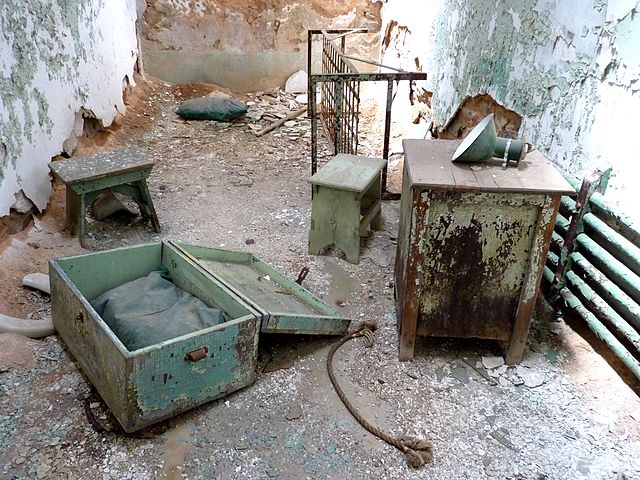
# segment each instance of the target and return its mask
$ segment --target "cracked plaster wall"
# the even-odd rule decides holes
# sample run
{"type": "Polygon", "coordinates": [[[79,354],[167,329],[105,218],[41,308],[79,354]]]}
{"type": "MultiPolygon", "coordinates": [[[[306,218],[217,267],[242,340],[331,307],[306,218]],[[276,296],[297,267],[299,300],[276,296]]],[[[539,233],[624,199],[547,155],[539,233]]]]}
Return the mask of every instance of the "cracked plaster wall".
{"type": "Polygon", "coordinates": [[[72,152],[76,136],[82,133],[83,117],[90,116],[97,118],[105,126],[110,124],[117,112],[124,112],[122,93],[125,76],[131,82],[137,53],[137,43],[135,31],[136,11],[135,0],[1,0],[0,5],[0,217],[5,216],[23,193],[40,211],[46,207],[51,191],[48,162],[63,151],[72,152]]]}
{"type": "MultiPolygon", "coordinates": [[[[146,72],[170,82],[208,82],[242,91],[255,91],[283,84],[290,74],[300,69],[306,69],[307,29],[366,27],[377,32],[380,27],[381,0],[257,0],[147,0],[142,23],[142,47],[146,72]]],[[[378,36],[361,36],[361,54],[374,59],[378,51],[378,36]]]]}
{"type": "Polygon", "coordinates": [[[640,118],[640,6],[637,0],[598,0],[585,2],[576,0],[515,0],[511,2],[499,2],[495,0],[439,0],[427,3],[420,0],[388,0],[383,9],[383,31],[390,26],[392,31],[382,55],[384,63],[395,62],[407,67],[417,57],[429,74],[428,88],[433,91],[432,106],[436,125],[443,126],[449,122],[466,97],[485,93],[523,117],[520,134],[530,140],[551,159],[564,168],[579,174],[604,160],[614,167],[613,190],[632,192],[639,172],[640,149],[635,137],[640,118]]]}

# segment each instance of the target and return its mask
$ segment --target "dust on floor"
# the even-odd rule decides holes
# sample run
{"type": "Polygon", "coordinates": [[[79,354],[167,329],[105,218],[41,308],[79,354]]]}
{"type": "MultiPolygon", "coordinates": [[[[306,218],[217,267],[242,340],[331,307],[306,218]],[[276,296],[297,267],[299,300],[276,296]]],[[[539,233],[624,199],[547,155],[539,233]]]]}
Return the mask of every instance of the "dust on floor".
{"type": "MultiPolygon", "coordinates": [[[[236,123],[184,122],[172,113],[182,98],[209,93],[214,87],[198,85],[177,87],[154,81],[138,85],[121,129],[102,138],[101,146],[85,146],[83,152],[135,144],[157,161],[149,183],[163,231],[159,236],[147,225],[120,218],[90,224],[87,247],[97,250],[163,239],[173,239],[252,252],[294,279],[304,265],[311,269],[304,286],[356,319],[373,319],[379,324],[374,347],[366,348],[357,341],[342,348],[336,359],[337,373],[348,395],[365,416],[394,435],[426,437],[434,444],[434,462],[421,470],[409,469],[402,454],[369,434],[348,414],[333,390],[325,369],[326,354],[335,338],[276,335],[261,335],[258,377],[254,385],[136,434],[126,435],[110,431],[114,421],[56,335],[40,341],[0,338],[0,478],[233,479],[283,478],[422,479],[626,479],[640,478],[640,405],[638,384],[627,378],[626,384],[590,345],[540,303],[523,365],[507,369],[499,363],[505,346],[497,342],[419,338],[413,362],[398,362],[392,267],[396,248],[399,202],[384,202],[385,229],[365,240],[360,265],[351,265],[338,258],[309,256],[306,249],[310,212],[308,119],[303,118],[258,139],[247,123],[268,123],[254,118],[236,123]]],[[[23,273],[45,270],[48,257],[83,252],[76,239],[64,232],[64,191],[58,184],[50,208],[33,227],[4,241],[0,246],[1,279],[0,309],[11,316],[46,315],[49,299],[19,286],[23,273]]],[[[260,103],[255,95],[244,99],[260,103]]]]}

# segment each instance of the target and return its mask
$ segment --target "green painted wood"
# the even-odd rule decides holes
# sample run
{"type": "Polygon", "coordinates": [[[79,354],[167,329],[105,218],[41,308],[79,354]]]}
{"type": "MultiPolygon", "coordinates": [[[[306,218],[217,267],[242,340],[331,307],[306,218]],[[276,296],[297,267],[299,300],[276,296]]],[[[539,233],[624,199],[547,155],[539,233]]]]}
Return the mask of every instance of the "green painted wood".
{"type": "Polygon", "coordinates": [[[178,287],[190,292],[211,307],[220,308],[236,319],[250,314],[260,318],[261,314],[250,306],[234,292],[218,279],[209,275],[197,264],[174,246],[168,243],[163,243],[162,258],[162,264],[168,269],[173,281],[178,287]]]}
{"type": "Polygon", "coordinates": [[[343,251],[348,261],[355,264],[359,263],[360,247],[360,212],[361,208],[358,196],[351,191],[321,186],[314,186],[311,221],[309,235],[309,254],[320,255],[325,248],[334,245],[343,251]]]}
{"type": "Polygon", "coordinates": [[[72,234],[77,234],[83,247],[87,227],[85,219],[86,210],[100,193],[110,188],[130,196],[137,202],[143,219],[150,219],[153,227],[156,232],[160,233],[160,226],[146,182],[154,164],[143,152],[134,147],[123,149],[115,150],[64,160],[49,163],[49,167],[55,176],[65,183],[67,191],[67,206],[66,211],[67,227],[72,234]]]}
{"type": "Polygon", "coordinates": [[[154,163],[146,154],[136,147],[121,149],[109,151],[52,162],[49,165],[54,174],[66,184],[84,183],[90,181],[98,181],[102,179],[126,174],[133,171],[151,171],[154,163]]]}
{"type": "Polygon", "coordinates": [[[258,339],[258,319],[252,314],[208,329],[139,350],[132,361],[132,370],[129,380],[135,387],[135,428],[137,429],[225,395],[244,387],[254,382],[258,339]],[[194,362],[186,359],[187,353],[203,348],[208,349],[205,358],[194,362]]]}
{"type": "Polygon", "coordinates": [[[162,262],[162,244],[158,242],[142,245],[130,246],[104,251],[56,259],[56,263],[62,268],[72,283],[77,286],[84,297],[91,300],[110,289],[143,276],[158,268],[162,262]]]}
{"type": "Polygon", "coordinates": [[[326,164],[315,174],[308,180],[314,185],[320,185],[360,193],[364,193],[374,180],[379,177],[382,170],[386,164],[386,160],[379,158],[372,158],[355,155],[345,154],[338,154],[326,164]]]}
{"type": "Polygon", "coordinates": [[[52,286],[52,317],[59,334],[122,426],[129,433],[246,386],[254,381],[259,325],[259,315],[228,288],[218,282],[169,244],[156,243],[51,260],[50,271],[52,286]],[[118,285],[145,275],[158,268],[162,263],[174,276],[175,283],[197,296],[206,303],[223,307],[234,318],[229,322],[131,352],[127,350],[89,304],[89,300],[118,285]],[[194,363],[185,358],[187,353],[203,347],[207,347],[207,356],[194,363]]]}
{"type": "Polygon", "coordinates": [[[110,409],[126,430],[131,428],[131,423],[125,418],[130,400],[126,394],[127,377],[130,370],[130,355],[122,344],[95,312],[58,260],[52,259],[50,263],[49,272],[50,276],[52,319],[57,332],[82,369],[110,409]]]}
{"type": "Polygon", "coordinates": [[[516,195],[445,192],[431,191],[429,221],[421,235],[423,261],[421,265],[424,287],[420,296],[420,317],[418,327],[418,334],[441,336],[463,336],[506,340],[510,338],[513,319],[518,303],[535,231],[534,227],[539,213],[539,208],[521,208],[525,199],[516,195]]]}
{"type": "Polygon", "coordinates": [[[110,176],[106,177],[81,181],[71,184],[66,185],[78,194],[85,194],[91,192],[100,191],[123,184],[133,184],[138,181],[146,180],[149,176],[151,172],[151,167],[145,167],[145,168],[126,172],[111,174],[110,176]]]}
{"type": "Polygon", "coordinates": [[[340,154],[335,157],[310,179],[314,192],[312,206],[311,225],[309,235],[309,254],[320,255],[325,248],[334,245],[342,250],[349,262],[358,264],[360,255],[360,237],[365,235],[369,226],[373,229],[382,229],[381,200],[381,172],[386,162],[381,159],[373,159],[354,155],[340,154]]]}
{"type": "Polygon", "coordinates": [[[546,160],[537,153],[515,168],[501,169],[499,164],[465,165],[452,164],[451,157],[458,142],[427,140],[404,140],[405,164],[398,245],[395,269],[396,295],[400,326],[400,358],[406,360],[412,357],[416,334],[437,336],[470,337],[510,340],[508,358],[518,362],[524,347],[543,264],[541,255],[548,247],[553,219],[556,215],[560,196],[566,192],[568,184],[546,160]]]}
{"type": "Polygon", "coordinates": [[[307,290],[249,253],[232,251],[173,242],[177,249],[191,258],[193,263],[198,265],[209,274],[230,288],[235,294],[262,314],[262,322],[261,331],[269,333],[332,334],[342,334],[347,331],[350,320],[307,290]]]}

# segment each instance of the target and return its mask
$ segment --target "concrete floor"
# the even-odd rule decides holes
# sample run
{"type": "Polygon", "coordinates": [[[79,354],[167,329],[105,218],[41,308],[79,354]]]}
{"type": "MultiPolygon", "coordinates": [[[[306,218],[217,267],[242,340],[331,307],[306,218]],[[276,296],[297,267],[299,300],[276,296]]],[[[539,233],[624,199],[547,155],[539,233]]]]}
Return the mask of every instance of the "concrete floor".
{"type": "MultiPolygon", "coordinates": [[[[603,479],[640,478],[640,405],[638,384],[593,350],[600,348],[578,324],[569,326],[540,301],[524,362],[516,369],[487,368],[487,357],[502,356],[505,345],[498,342],[448,339],[419,339],[413,362],[399,362],[393,294],[393,269],[400,202],[384,202],[385,230],[373,234],[364,244],[360,265],[351,265],[339,258],[308,256],[306,249],[310,213],[308,121],[300,117],[298,124],[257,139],[245,123],[183,122],[172,113],[181,98],[209,93],[209,86],[173,87],[161,82],[140,83],[121,130],[100,139],[101,145],[86,146],[84,152],[135,144],[146,150],[157,162],[149,183],[164,232],[158,236],[146,225],[119,219],[91,223],[87,248],[97,250],[167,238],[251,252],[293,278],[304,265],[311,269],[304,286],[357,320],[374,319],[379,325],[374,346],[366,349],[359,341],[342,348],[335,363],[338,376],[349,396],[366,417],[393,435],[410,435],[429,439],[434,445],[434,462],[419,470],[409,469],[401,453],[366,432],[348,413],[331,387],[325,368],[326,353],[336,338],[277,335],[261,335],[257,381],[247,388],[133,435],[118,434],[110,414],[57,336],[38,341],[0,335],[0,478],[235,479],[253,478],[410,479],[603,479]]],[[[37,225],[0,243],[0,256],[3,284],[0,300],[2,313],[38,318],[48,313],[48,297],[21,287],[22,274],[45,270],[48,257],[83,252],[76,239],[64,232],[64,190],[57,185],[50,208],[38,218],[37,225]]]]}

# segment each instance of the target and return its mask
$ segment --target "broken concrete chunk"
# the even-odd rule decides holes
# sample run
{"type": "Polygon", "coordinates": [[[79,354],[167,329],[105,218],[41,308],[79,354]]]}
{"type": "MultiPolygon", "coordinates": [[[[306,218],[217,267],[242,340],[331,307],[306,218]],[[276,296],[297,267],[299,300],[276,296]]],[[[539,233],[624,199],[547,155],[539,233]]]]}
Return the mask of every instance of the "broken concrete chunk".
{"type": "Polygon", "coordinates": [[[305,93],[307,90],[307,73],[303,70],[299,70],[290,76],[286,82],[285,87],[285,91],[288,93],[305,93]]]}
{"type": "Polygon", "coordinates": [[[507,379],[504,377],[500,376],[498,380],[498,383],[502,386],[504,387],[511,386],[511,382],[507,379]]]}
{"type": "Polygon", "coordinates": [[[302,414],[302,407],[298,404],[291,406],[286,416],[287,420],[294,420],[300,418],[302,414]]]}
{"type": "Polygon", "coordinates": [[[543,374],[539,372],[532,370],[520,365],[515,368],[517,373],[527,387],[531,388],[535,388],[540,386],[545,383],[545,378],[543,374]]]}
{"type": "Polygon", "coordinates": [[[504,365],[504,358],[499,356],[490,356],[484,357],[483,355],[482,359],[482,363],[485,369],[493,369],[501,366],[504,365]]]}
{"type": "Polygon", "coordinates": [[[507,364],[503,365],[494,370],[498,375],[502,375],[507,372],[508,366],[506,365],[507,364]]]}
{"type": "Polygon", "coordinates": [[[451,376],[459,381],[463,384],[468,384],[470,380],[469,375],[466,368],[464,367],[456,367],[451,369],[451,376]]]}
{"type": "Polygon", "coordinates": [[[93,215],[97,220],[101,220],[119,211],[125,211],[132,215],[137,215],[137,212],[133,210],[119,200],[111,190],[107,190],[99,196],[91,206],[91,211],[93,215]]]}

